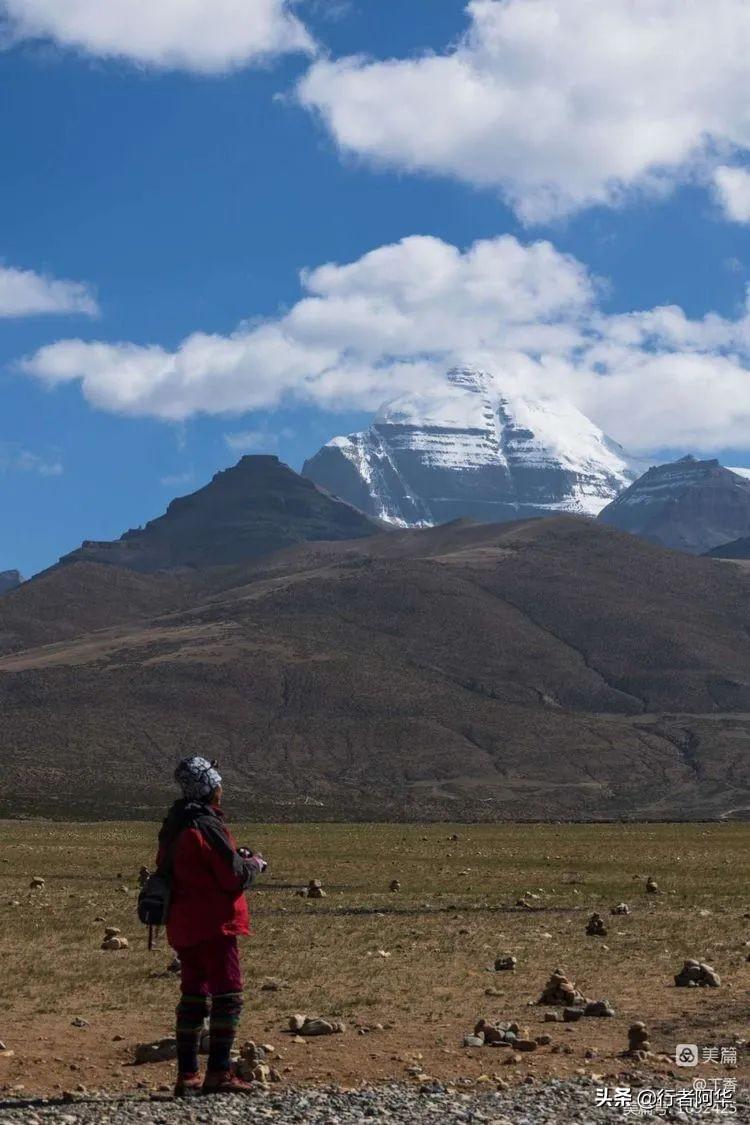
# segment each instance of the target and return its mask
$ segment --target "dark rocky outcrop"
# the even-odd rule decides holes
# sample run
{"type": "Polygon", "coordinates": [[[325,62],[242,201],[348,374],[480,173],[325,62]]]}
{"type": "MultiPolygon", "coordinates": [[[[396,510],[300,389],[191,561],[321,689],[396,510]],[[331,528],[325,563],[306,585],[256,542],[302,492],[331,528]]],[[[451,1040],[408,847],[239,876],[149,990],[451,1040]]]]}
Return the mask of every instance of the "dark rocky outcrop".
{"type": "Polygon", "coordinates": [[[199,568],[235,564],[303,541],[351,539],[372,534],[380,527],[355,508],[327,494],[271,455],[244,456],[236,466],[216,474],[208,485],[191,494],[172,501],[164,514],[141,528],[126,532],[119,540],[111,542],[88,541],[60,560],[62,564],[85,561],[109,564],[146,573],[177,568],[199,568]]]}
{"type": "Polygon", "coordinates": [[[22,583],[22,578],[18,570],[10,570],[0,571],[0,595],[8,592],[18,587],[22,583]]]}
{"type": "Polygon", "coordinates": [[[695,554],[703,554],[717,546],[750,534],[750,481],[721,466],[717,460],[698,460],[689,456],[676,462],[652,467],[603,510],[598,517],[602,522],[666,547],[695,554]]]}

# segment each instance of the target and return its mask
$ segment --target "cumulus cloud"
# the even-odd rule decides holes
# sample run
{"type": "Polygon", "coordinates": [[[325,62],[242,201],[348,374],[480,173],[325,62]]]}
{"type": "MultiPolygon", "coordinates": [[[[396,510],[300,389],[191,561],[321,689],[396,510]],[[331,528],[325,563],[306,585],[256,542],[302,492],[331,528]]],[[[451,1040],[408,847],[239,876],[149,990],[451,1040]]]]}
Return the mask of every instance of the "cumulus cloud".
{"type": "Polygon", "coordinates": [[[0,17],[4,18],[6,34],[13,40],[46,39],[94,56],[120,58],[149,67],[186,70],[209,74],[223,72],[288,52],[313,52],[313,40],[286,0],[0,0],[0,17]]]}
{"type": "Polygon", "coordinates": [[[661,193],[690,176],[708,177],[717,152],[750,148],[750,118],[746,112],[750,70],[750,20],[746,0],[529,0],[470,0],[467,6],[468,29],[458,43],[443,53],[380,61],[359,57],[316,61],[297,87],[300,102],[320,115],[341,149],[387,166],[454,177],[474,185],[497,188],[525,222],[544,221],[593,204],[615,205],[632,189],[661,193]]]}
{"type": "Polygon", "coordinates": [[[734,222],[745,223],[750,223],[750,171],[741,167],[721,166],[714,171],[714,180],[715,192],[726,217],[734,222]]]}
{"type": "Polygon", "coordinates": [[[47,314],[82,314],[92,316],[98,315],[98,305],[90,287],[82,283],[66,280],[59,280],[38,274],[31,270],[23,270],[0,265],[0,317],[8,318],[47,314]]]}
{"type": "MultiPolygon", "coordinates": [[[[372,409],[405,390],[427,390],[454,363],[468,361],[490,366],[510,388],[566,397],[633,450],[667,447],[702,450],[746,446],[750,425],[750,305],[734,320],[714,314],[691,320],[680,307],[664,307],[618,315],[603,314],[599,300],[601,285],[579,261],[543,240],[525,245],[508,235],[475,243],[464,251],[435,237],[415,236],[378,248],[347,264],[330,263],[301,274],[304,295],[290,310],[275,319],[241,325],[231,336],[193,333],[172,352],[161,347],[65,340],[44,347],[20,363],[22,370],[52,386],[78,381],[89,404],[114,412],[180,421],[196,413],[221,414],[273,408],[292,400],[326,409],[372,409]]],[[[227,436],[240,447],[247,434],[227,436]]]]}

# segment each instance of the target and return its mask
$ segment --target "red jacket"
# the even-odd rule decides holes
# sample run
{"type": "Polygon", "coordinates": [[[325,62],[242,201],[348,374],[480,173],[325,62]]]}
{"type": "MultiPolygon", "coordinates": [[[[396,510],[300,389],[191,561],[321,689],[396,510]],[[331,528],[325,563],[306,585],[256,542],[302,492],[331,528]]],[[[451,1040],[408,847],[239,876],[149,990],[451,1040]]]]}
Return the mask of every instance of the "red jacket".
{"type": "Polygon", "coordinates": [[[224,823],[222,810],[213,806],[197,806],[178,801],[163,825],[156,865],[164,860],[170,839],[174,840],[171,862],[171,896],[166,930],[169,944],[177,951],[221,935],[249,935],[249,914],[244,892],[252,876],[237,851],[235,842],[224,823]]]}

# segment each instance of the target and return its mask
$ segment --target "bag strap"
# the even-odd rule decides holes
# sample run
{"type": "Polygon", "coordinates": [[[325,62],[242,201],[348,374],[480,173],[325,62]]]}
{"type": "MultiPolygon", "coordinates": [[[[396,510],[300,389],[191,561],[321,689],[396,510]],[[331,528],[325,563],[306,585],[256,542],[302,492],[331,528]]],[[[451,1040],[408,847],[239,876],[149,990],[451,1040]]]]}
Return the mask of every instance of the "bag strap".
{"type": "Polygon", "coordinates": [[[163,878],[167,879],[171,876],[176,846],[185,828],[181,828],[171,840],[165,849],[164,855],[161,862],[157,866],[155,874],[163,878]]]}

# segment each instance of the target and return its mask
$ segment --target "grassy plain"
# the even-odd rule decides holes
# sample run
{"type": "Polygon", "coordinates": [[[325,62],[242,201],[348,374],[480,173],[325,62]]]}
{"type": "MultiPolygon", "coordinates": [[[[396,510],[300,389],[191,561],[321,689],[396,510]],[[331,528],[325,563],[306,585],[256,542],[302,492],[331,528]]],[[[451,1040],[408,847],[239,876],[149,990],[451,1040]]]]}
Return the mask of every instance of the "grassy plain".
{"type": "MultiPolygon", "coordinates": [[[[657,825],[235,825],[237,839],[261,849],[270,861],[269,875],[250,900],[256,934],[243,945],[248,984],[242,1036],[275,1044],[286,1080],[305,1081],[405,1078],[410,1065],[445,1081],[474,1081],[578,1073],[612,1076],[634,1070],[620,1055],[630,1022],[645,1020],[656,1054],[673,1052],[677,1041],[726,1047],[747,1039],[750,984],[750,888],[747,881],[750,823],[657,825]],[[550,972],[559,965],[589,998],[610,1000],[617,1018],[544,1025],[544,1008],[533,1006],[550,972]],[[552,1044],[506,1065],[510,1051],[460,1046],[478,1018],[517,1020],[533,1034],[550,1032],[552,1044]],[[298,1045],[282,1031],[293,1012],[344,1018],[347,1033],[298,1045]],[[720,989],[675,989],[672,977],[686,957],[706,959],[721,973],[720,989]],[[585,923],[593,909],[603,914],[610,932],[605,939],[585,936],[585,923]],[[312,876],[322,879],[328,897],[314,902],[294,895],[312,876]],[[518,957],[516,972],[492,973],[486,968],[504,952],[518,957]],[[611,918],[609,908],[622,900],[630,904],[632,915],[611,918]],[[289,982],[280,992],[259,989],[267,976],[289,982]],[[663,893],[646,895],[646,877],[654,876],[663,893]],[[394,877],[402,883],[398,893],[387,890],[394,877]],[[515,905],[526,893],[532,908],[515,905]]],[[[170,954],[163,944],[151,954],[135,914],[136,874],[152,858],[156,826],[140,823],[0,822],[0,1041],[0,1089],[25,1094],[86,1086],[89,1090],[157,1087],[171,1079],[170,1065],[131,1067],[134,1043],[170,1033],[178,986],[164,971],[170,954]],[[131,943],[125,952],[101,952],[103,921],[120,927],[131,943]],[[45,879],[44,890],[31,890],[28,883],[37,874],[45,879]],[[89,1026],[71,1026],[78,1016],[89,1026]]],[[[747,1047],[740,1047],[736,1077],[747,1078],[750,1066],[747,1047]]],[[[674,1067],[657,1057],[644,1068],[665,1075],[674,1067]]],[[[726,1073],[725,1068],[709,1063],[699,1069],[706,1077],[726,1073]]]]}

